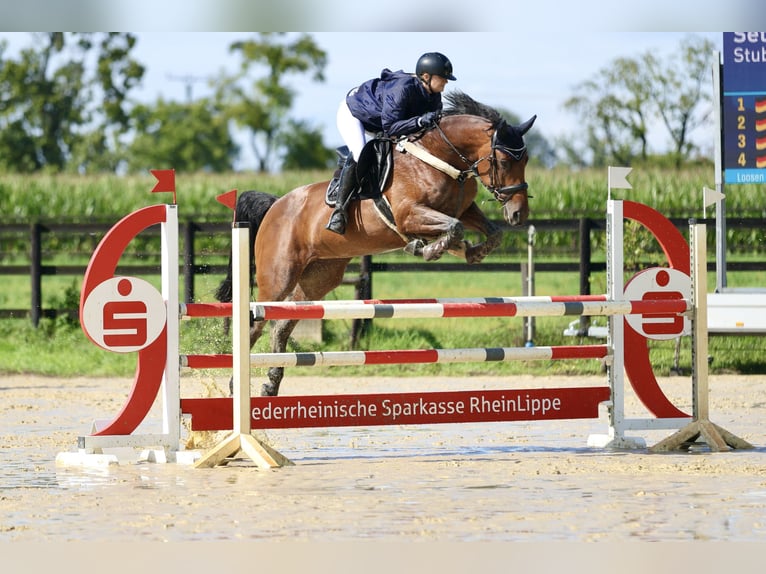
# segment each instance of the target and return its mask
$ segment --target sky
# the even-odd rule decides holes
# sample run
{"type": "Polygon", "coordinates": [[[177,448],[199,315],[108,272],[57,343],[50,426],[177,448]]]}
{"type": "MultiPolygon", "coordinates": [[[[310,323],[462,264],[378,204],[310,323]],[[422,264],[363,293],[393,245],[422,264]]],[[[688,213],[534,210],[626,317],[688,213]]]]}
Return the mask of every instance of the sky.
{"type": "MultiPolygon", "coordinates": [[[[342,97],[352,87],[379,74],[383,68],[413,70],[418,57],[424,52],[440,51],[451,59],[457,81],[448,83],[447,90],[460,89],[483,103],[509,110],[524,120],[534,115],[539,116],[534,127],[550,141],[578,131],[578,116],[563,108],[564,101],[571,96],[576,85],[588,79],[620,56],[636,57],[646,52],[667,55],[678,48],[686,33],[607,32],[584,34],[573,32],[548,35],[521,31],[510,42],[506,34],[453,32],[441,33],[404,32],[388,33],[310,33],[329,57],[323,83],[314,82],[307,76],[294,76],[288,80],[298,94],[292,114],[322,131],[325,144],[333,148],[342,144],[335,125],[335,114],[342,97]]],[[[139,97],[183,100],[189,88],[194,98],[210,93],[204,78],[218,75],[221,69],[235,70],[238,60],[227,52],[232,41],[250,37],[244,33],[140,33],[134,56],[147,65],[147,74],[139,97]]],[[[669,142],[664,130],[657,126],[653,143],[660,148],[669,142]]],[[[698,33],[714,42],[720,50],[722,33],[698,33]]],[[[712,133],[693,134],[704,143],[707,138],[712,149],[712,133]]]]}
{"type": "MultiPolygon", "coordinates": [[[[307,75],[291,76],[288,81],[298,94],[292,115],[321,130],[326,146],[337,147],[342,143],[335,127],[335,114],[341,98],[352,87],[378,74],[385,67],[413,72],[418,57],[425,52],[439,50],[451,59],[457,81],[448,83],[447,90],[460,89],[483,103],[509,110],[524,120],[534,115],[539,116],[534,127],[550,141],[578,132],[578,116],[563,108],[564,101],[571,96],[576,85],[590,78],[619,57],[636,57],[646,52],[669,56],[690,32],[595,32],[584,34],[575,31],[550,34],[521,30],[510,37],[505,33],[449,32],[367,32],[363,33],[311,32],[312,37],[327,54],[328,62],[323,83],[315,82],[307,75]]],[[[228,51],[230,43],[253,36],[244,32],[139,32],[133,56],[147,67],[141,88],[132,93],[140,101],[151,102],[158,99],[185,101],[189,89],[193,98],[210,95],[207,79],[218,76],[223,71],[234,72],[240,60],[228,51]]],[[[0,38],[8,39],[12,47],[30,45],[29,33],[0,33],[0,38]]],[[[241,139],[243,157],[240,169],[253,167],[247,142],[241,139]]],[[[722,33],[693,33],[711,40],[720,50],[722,33]]],[[[668,139],[660,127],[654,129],[656,146],[663,146],[668,139]]],[[[707,133],[694,134],[704,145],[707,133]]]]}
{"type": "MultiPolygon", "coordinates": [[[[348,90],[369,78],[377,76],[383,68],[413,70],[418,57],[426,51],[440,51],[451,59],[457,81],[448,83],[447,90],[460,89],[481,102],[511,111],[524,120],[536,114],[538,118],[535,127],[548,139],[578,130],[578,116],[562,108],[563,102],[572,95],[575,86],[591,77],[618,57],[636,57],[648,51],[665,56],[677,49],[686,33],[609,32],[582,34],[578,32],[551,34],[521,31],[509,39],[507,34],[451,32],[434,33],[410,32],[382,33],[310,33],[317,43],[329,56],[323,84],[314,82],[307,76],[296,76],[288,80],[298,94],[293,111],[295,116],[322,130],[326,145],[335,147],[341,143],[335,125],[335,115],[339,101],[348,90]]],[[[140,97],[149,99],[159,97],[183,100],[189,87],[195,98],[210,93],[203,78],[217,75],[222,68],[233,71],[239,61],[227,52],[232,41],[250,37],[244,33],[140,33],[134,56],[147,65],[147,71],[140,97]]],[[[722,33],[696,33],[708,39],[721,49],[722,33]]]]}
{"type": "MultiPolygon", "coordinates": [[[[100,10],[107,4],[93,0],[28,0],[23,4],[0,0],[0,29],[0,38],[7,38],[12,45],[29,44],[29,34],[10,30],[96,30],[131,31],[139,36],[134,56],[148,68],[141,88],[133,93],[140,100],[150,102],[158,98],[184,101],[189,88],[195,98],[211,93],[203,79],[218,75],[222,69],[233,71],[239,61],[227,51],[231,42],[252,36],[250,31],[224,31],[244,28],[264,30],[307,30],[329,57],[324,83],[312,82],[307,75],[288,80],[298,93],[292,115],[323,131],[324,143],[332,148],[342,144],[335,128],[335,113],[341,97],[352,87],[379,74],[384,67],[412,71],[420,53],[440,50],[452,60],[457,81],[449,84],[446,90],[459,89],[487,104],[507,109],[524,119],[537,114],[535,128],[550,141],[578,131],[578,117],[562,106],[577,84],[593,77],[598,71],[621,56],[636,57],[649,50],[658,55],[669,55],[687,34],[703,35],[721,49],[722,32],[697,32],[693,30],[763,24],[763,4],[750,0],[730,0],[723,2],[677,0],[671,3],[646,0],[638,5],[582,0],[578,3],[509,1],[483,3],[481,12],[468,10],[469,4],[423,0],[416,3],[389,0],[384,11],[379,3],[369,3],[354,23],[340,0],[328,0],[321,11],[308,0],[253,1],[219,0],[215,4],[201,0],[151,2],[141,0],[109,2],[109,11],[100,10]],[[72,6],[68,12],[61,9],[62,2],[72,6]],[[332,31],[345,28],[356,32],[332,31]]],[[[662,148],[668,141],[663,129],[654,129],[653,146],[662,148]]],[[[712,136],[700,132],[693,137],[704,146],[712,136]]],[[[247,169],[251,160],[245,154],[241,168],[247,169]]],[[[245,153],[248,144],[240,139],[245,153]]]]}

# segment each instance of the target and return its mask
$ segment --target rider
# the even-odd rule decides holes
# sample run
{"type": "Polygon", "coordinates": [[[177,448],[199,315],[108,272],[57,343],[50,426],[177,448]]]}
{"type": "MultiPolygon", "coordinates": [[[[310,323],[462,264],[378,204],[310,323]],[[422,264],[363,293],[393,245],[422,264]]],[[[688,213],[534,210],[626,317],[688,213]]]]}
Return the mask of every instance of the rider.
{"type": "Polygon", "coordinates": [[[452,64],[446,56],[437,52],[430,52],[422,55],[417,61],[415,75],[401,70],[394,72],[386,68],[381,73],[379,78],[372,79],[351,90],[340,104],[337,115],[337,125],[339,132],[350,152],[341,171],[337,199],[326,229],[342,235],[346,232],[347,206],[356,181],[356,162],[367,140],[379,134],[390,137],[396,137],[409,134],[432,127],[438,119],[442,106],[441,94],[449,80],[455,81],[452,64]]]}

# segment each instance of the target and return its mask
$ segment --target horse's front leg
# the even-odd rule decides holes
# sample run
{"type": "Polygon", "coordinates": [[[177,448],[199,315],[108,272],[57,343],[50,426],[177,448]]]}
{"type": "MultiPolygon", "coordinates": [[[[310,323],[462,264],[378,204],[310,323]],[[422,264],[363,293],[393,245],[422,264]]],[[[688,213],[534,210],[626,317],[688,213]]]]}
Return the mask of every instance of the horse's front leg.
{"type": "Polygon", "coordinates": [[[466,241],[464,255],[467,263],[472,264],[479,263],[500,245],[503,233],[502,228],[489,220],[474,202],[469,207],[463,215],[461,219],[466,228],[477,231],[485,236],[485,241],[472,245],[466,241]]]}
{"type": "Polygon", "coordinates": [[[437,260],[447,251],[461,248],[465,231],[464,226],[459,220],[434,210],[422,207],[413,209],[399,225],[402,234],[413,236],[427,240],[434,239],[426,245],[418,239],[405,246],[405,251],[417,255],[422,255],[424,260],[429,261],[437,260]]]}
{"type": "Polygon", "coordinates": [[[497,226],[493,225],[494,229],[487,236],[485,241],[477,244],[467,246],[465,253],[465,258],[468,264],[473,264],[480,263],[501,244],[502,236],[502,230],[497,226]]]}
{"type": "Polygon", "coordinates": [[[452,250],[459,249],[463,246],[464,228],[461,222],[453,219],[448,228],[446,233],[433,242],[423,247],[423,259],[426,261],[433,261],[437,260],[446,252],[452,250]]]}

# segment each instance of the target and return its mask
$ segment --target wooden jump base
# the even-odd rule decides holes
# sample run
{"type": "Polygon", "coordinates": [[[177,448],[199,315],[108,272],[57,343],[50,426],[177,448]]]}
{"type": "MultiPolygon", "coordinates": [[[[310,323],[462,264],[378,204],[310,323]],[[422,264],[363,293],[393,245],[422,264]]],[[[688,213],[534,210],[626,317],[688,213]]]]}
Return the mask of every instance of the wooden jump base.
{"type": "Polygon", "coordinates": [[[211,467],[221,464],[241,452],[261,468],[272,468],[293,465],[289,459],[251,435],[252,428],[250,404],[250,366],[247,357],[249,350],[249,315],[247,306],[241,303],[247,300],[249,292],[249,231],[247,227],[241,228],[235,226],[232,231],[233,300],[232,327],[233,349],[233,396],[230,402],[231,425],[225,425],[233,430],[229,436],[195,462],[195,467],[211,467]]]}
{"type": "Polygon", "coordinates": [[[139,360],[134,388],[122,412],[111,422],[94,426],[94,434],[77,439],[81,454],[102,452],[102,448],[160,446],[155,457],[182,459],[180,444],[181,413],[191,416],[193,430],[232,430],[227,438],[197,461],[195,466],[216,466],[241,452],[264,469],[291,464],[286,457],[252,437],[251,429],[414,424],[596,418],[601,404],[607,406],[609,433],[589,438],[589,445],[631,449],[646,444],[624,434],[631,430],[682,429],[650,450],[659,451],[688,448],[699,437],[713,450],[752,446],[710,422],[707,407],[707,353],[704,226],[692,225],[693,250],[662,216],[640,203],[608,201],[607,295],[302,302],[249,302],[249,230],[235,226],[232,231],[234,293],[233,304],[178,304],[178,229],[176,205],[147,207],[122,219],[99,244],[86,274],[81,301],[81,321],[87,334],[97,345],[121,352],[138,351],[139,360]],[[249,327],[251,316],[256,320],[455,317],[579,316],[609,316],[609,335],[606,345],[502,348],[401,350],[306,353],[249,353],[249,327]],[[271,367],[476,362],[523,360],[570,360],[597,359],[607,364],[608,386],[558,389],[517,389],[278,397],[250,397],[250,367],[271,367]],[[167,317],[141,345],[111,335],[99,321],[105,321],[107,309],[122,308],[124,313],[135,313],[135,302],[119,299],[145,293],[144,309],[157,309],[156,297],[136,279],[113,277],[124,246],[141,230],[159,222],[162,227],[162,298],[168,310],[167,317]],[[649,362],[645,339],[677,337],[688,320],[693,338],[693,414],[686,414],[670,403],[658,387],[649,362]],[[656,236],[672,266],[637,275],[626,287],[623,283],[622,248],[623,217],[641,222],[656,236]],[[223,317],[233,317],[233,351],[231,355],[182,355],[179,351],[179,322],[182,317],[223,317]],[[217,399],[180,398],[180,368],[232,369],[234,397],[217,399]],[[163,432],[155,435],[133,434],[161,390],[163,401],[163,432]],[[624,412],[624,373],[643,403],[655,417],[631,419],[624,412]],[[683,296],[684,288],[673,284],[679,277],[689,279],[691,296],[683,296]]]}
{"type": "Polygon", "coordinates": [[[694,323],[693,338],[693,387],[695,411],[694,420],[674,434],[651,447],[650,452],[665,452],[673,450],[688,450],[701,437],[713,452],[725,451],[729,449],[753,449],[753,445],[715,424],[709,420],[708,358],[707,305],[706,291],[700,287],[707,285],[707,265],[705,249],[706,243],[706,226],[693,223],[690,227],[691,242],[694,247],[692,251],[692,272],[693,284],[699,287],[693,293],[696,314],[694,323]]]}

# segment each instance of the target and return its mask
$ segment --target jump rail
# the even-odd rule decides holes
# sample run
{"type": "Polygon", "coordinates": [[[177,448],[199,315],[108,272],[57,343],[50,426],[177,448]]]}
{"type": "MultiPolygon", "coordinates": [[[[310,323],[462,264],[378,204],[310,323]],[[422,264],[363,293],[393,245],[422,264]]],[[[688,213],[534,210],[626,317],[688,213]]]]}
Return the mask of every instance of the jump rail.
{"type": "Polygon", "coordinates": [[[647,206],[610,199],[607,206],[607,295],[577,296],[298,302],[248,302],[249,257],[248,229],[233,227],[234,296],[232,304],[178,304],[178,223],[175,205],[147,207],[122,219],[99,244],[86,273],[81,300],[81,322],[87,335],[99,346],[121,352],[139,351],[136,379],[127,403],[114,420],[94,426],[94,434],[78,438],[81,455],[96,454],[108,447],[157,445],[163,450],[154,458],[184,458],[179,442],[182,412],[191,415],[193,429],[233,429],[227,439],[195,461],[197,466],[215,466],[241,451],[264,468],[291,464],[287,458],[250,436],[250,429],[299,427],[596,418],[599,404],[606,405],[609,433],[588,439],[590,445],[629,448],[646,445],[643,440],[625,436],[627,430],[681,429],[683,441],[672,436],[657,447],[661,449],[688,445],[689,438],[703,437],[713,450],[752,446],[707,421],[707,370],[699,356],[706,354],[707,333],[699,318],[706,318],[704,225],[692,224],[693,250],[668,220],[647,206]],[[528,316],[609,316],[607,345],[544,347],[404,350],[308,353],[249,353],[249,320],[458,317],[524,317],[528,316]],[[600,359],[607,365],[608,386],[567,389],[517,389],[295,397],[250,397],[250,366],[360,365],[576,359],[600,359]],[[652,372],[646,340],[650,338],[673,338],[691,331],[693,339],[693,414],[683,413],[664,396],[652,372]],[[114,277],[117,263],[128,241],[143,229],[161,222],[163,273],[161,296],[137,279],[114,277]],[[231,355],[182,355],[179,351],[179,322],[182,317],[211,317],[232,316],[234,348],[231,355]],[[623,281],[622,246],[623,222],[625,218],[639,221],[655,235],[669,259],[670,266],[639,273],[626,286],[623,281]],[[194,399],[180,398],[180,368],[232,368],[234,382],[232,399],[194,399]],[[151,435],[133,434],[161,390],[163,401],[163,433],[151,435]],[[632,419],[625,416],[625,373],[635,391],[653,417],[632,419]],[[144,339],[118,330],[124,317],[133,322],[141,309],[147,322],[144,339]],[[157,311],[166,306],[167,317],[157,311]]]}
{"type": "MultiPolygon", "coordinates": [[[[249,355],[250,365],[256,367],[335,366],[399,364],[455,363],[472,362],[503,362],[537,360],[605,359],[609,354],[609,348],[605,345],[585,345],[581,346],[554,346],[447,349],[401,350],[314,352],[286,353],[262,353],[249,355]]],[[[222,354],[188,354],[180,356],[180,366],[195,369],[231,369],[233,364],[232,355],[222,354]]]]}
{"type": "MultiPolygon", "coordinates": [[[[683,313],[691,309],[691,302],[683,299],[623,301],[608,301],[605,296],[590,296],[582,299],[574,297],[568,300],[546,300],[542,298],[506,298],[502,302],[456,301],[438,303],[402,301],[395,300],[384,302],[365,301],[361,302],[351,301],[289,303],[251,303],[252,317],[256,320],[351,319],[356,318],[456,318],[507,317],[647,315],[669,313],[683,313]]],[[[182,312],[191,317],[210,317],[231,315],[231,304],[187,304],[182,306],[182,312]]]]}

